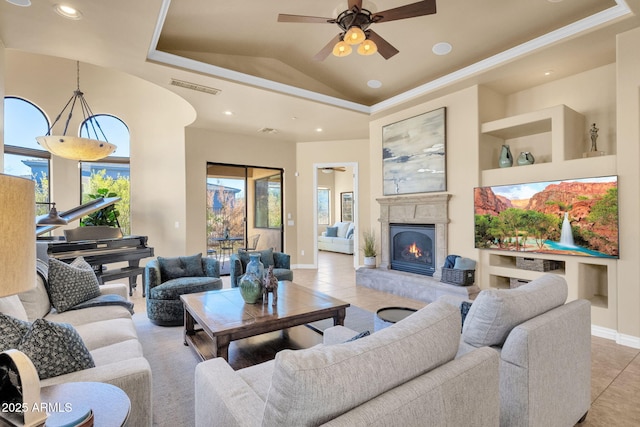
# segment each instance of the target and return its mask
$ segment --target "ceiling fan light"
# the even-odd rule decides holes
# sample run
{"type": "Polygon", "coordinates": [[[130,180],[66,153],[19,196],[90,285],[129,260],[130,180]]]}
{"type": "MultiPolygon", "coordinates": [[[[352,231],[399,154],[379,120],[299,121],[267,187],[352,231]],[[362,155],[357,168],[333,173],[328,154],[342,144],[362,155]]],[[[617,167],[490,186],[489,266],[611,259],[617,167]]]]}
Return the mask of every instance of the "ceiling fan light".
{"type": "Polygon", "coordinates": [[[367,55],[372,55],[376,53],[378,49],[376,43],[371,40],[367,39],[358,47],[357,51],[360,55],[369,56],[367,55]]]}
{"type": "Polygon", "coordinates": [[[341,42],[336,43],[332,52],[334,56],[341,57],[343,57],[349,55],[352,51],[352,47],[344,41],[339,41],[341,42]]]}
{"type": "Polygon", "coordinates": [[[355,26],[350,27],[346,33],[344,37],[345,42],[351,45],[356,45],[361,43],[367,38],[364,32],[359,26],[353,25],[355,26]]]}

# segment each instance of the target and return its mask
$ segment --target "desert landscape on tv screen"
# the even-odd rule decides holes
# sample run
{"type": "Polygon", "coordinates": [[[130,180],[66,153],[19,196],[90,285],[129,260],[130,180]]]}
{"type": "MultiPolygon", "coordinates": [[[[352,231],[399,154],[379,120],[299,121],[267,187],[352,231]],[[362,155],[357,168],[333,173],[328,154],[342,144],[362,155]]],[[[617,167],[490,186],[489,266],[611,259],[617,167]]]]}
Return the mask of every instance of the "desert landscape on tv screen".
{"type": "Polygon", "coordinates": [[[618,211],[617,176],[603,177],[474,188],[475,248],[522,252],[614,258],[618,258],[618,211]]]}

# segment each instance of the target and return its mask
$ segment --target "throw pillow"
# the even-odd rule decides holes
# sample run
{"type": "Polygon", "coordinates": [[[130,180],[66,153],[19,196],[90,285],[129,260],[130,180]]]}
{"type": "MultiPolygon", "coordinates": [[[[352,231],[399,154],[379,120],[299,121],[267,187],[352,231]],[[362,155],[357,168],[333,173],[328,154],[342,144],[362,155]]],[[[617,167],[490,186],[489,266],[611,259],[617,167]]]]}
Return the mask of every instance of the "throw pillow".
{"type": "Polygon", "coordinates": [[[473,302],[467,301],[463,301],[460,306],[461,313],[462,327],[464,326],[464,322],[467,315],[471,307],[472,303],[473,302]]]}
{"type": "Polygon", "coordinates": [[[67,264],[54,258],[49,258],[49,264],[48,291],[52,306],[59,312],[63,312],[68,310],[75,305],[100,295],[99,283],[97,278],[93,269],[82,257],[78,257],[69,264],[67,264]]]}
{"type": "Polygon", "coordinates": [[[41,380],[77,371],[95,367],[93,358],[76,330],[69,324],[51,322],[44,319],[36,319],[20,342],[17,348],[28,356],[35,366],[41,380]]]}
{"type": "Polygon", "coordinates": [[[455,261],[453,269],[468,270],[475,270],[476,264],[476,262],[470,258],[458,257],[455,261]]]}
{"type": "Polygon", "coordinates": [[[160,269],[162,282],[183,277],[200,277],[204,276],[204,272],[202,268],[202,253],[189,256],[164,258],[166,257],[158,257],[158,261],[160,269]]]}
{"type": "Polygon", "coordinates": [[[350,239],[354,238],[353,237],[355,228],[354,228],[353,224],[352,224],[347,231],[345,238],[350,239]]]}
{"type": "Polygon", "coordinates": [[[443,266],[443,268],[454,268],[456,259],[460,257],[457,255],[448,255],[445,260],[445,262],[443,266]]]}
{"type": "Polygon", "coordinates": [[[250,260],[249,254],[260,254],[260,261],[263,265],[265,269],[273,265],[275,268],[275,263],[273,253],[273,248],[263,250],[259,251],[248,251],[241,249],[238,250],[238,254],[242,263],[243,268],[243,272],[250,260]]]}
{"type": "Polygon", "coordinates": [[[345,341],[345,343],[355,341],[359,339],[370,335],[370,331],[366,330],[345,341]]]}
{"type": "Polygon", "coordinates": [[[338,229],[338,227],[327,227],[326,230],[326,237],[337,237],[338,229]]]}
{"type": "Polygon", "coordinates": [[[0,353],[10,349],[15,349],[29,329],[31,323],[2,313],[0,313],[0,353]]]}

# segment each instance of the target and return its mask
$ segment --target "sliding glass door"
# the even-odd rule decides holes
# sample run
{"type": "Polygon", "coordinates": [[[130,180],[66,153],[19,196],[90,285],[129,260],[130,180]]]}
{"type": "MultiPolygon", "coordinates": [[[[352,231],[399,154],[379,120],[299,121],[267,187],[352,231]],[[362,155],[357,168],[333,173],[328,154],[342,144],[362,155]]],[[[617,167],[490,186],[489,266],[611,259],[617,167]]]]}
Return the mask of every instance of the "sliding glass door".
{"type": "Polygon", "coordinates": [[[272,248],[276,251],[283,251],[283,170],[243,165],[235,165],[215,163],[207,163],[207,232],[208,254],[225,260],[239,248],[261,249],[272,248]]]}

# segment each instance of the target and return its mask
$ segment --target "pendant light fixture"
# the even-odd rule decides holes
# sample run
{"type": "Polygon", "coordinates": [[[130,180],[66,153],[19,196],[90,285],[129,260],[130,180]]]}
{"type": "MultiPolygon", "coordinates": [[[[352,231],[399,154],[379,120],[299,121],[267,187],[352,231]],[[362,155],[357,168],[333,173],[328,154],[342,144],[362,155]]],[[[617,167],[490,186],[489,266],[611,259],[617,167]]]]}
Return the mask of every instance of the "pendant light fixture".
{"type": "Polygon", "coordinates": [[[46,216],[38,217],[35,225],[64,225],[68,224],[68,221],[60,216],[55,206],[55,202],[36,202],[36,204],[42,204],[51,205],[51,208],[49,212],[46,216]]]}
{"type": "Polygon", "coordinates": [[[58,156],[69,159],[83,161],[96,161],[108,156],[116,150],[116,146],[108,141],[98,122],[84,97],[84,93],[80,89],[79,61],[77,61],[77,88],[69,100],[55,119],[48,131],[46,136],[36,137],[37,142],[45,149],[51,153],[58,156]],[[86,129],[88,138],[84,138],[76,136],[67,135],[68,128],[76,103],[79,103],[83,116],[83,122],[82,127],[86,129]],[[69,106],[71,106],[67,117],[62,135],[52,135],[52,130],[69,106]]]}

